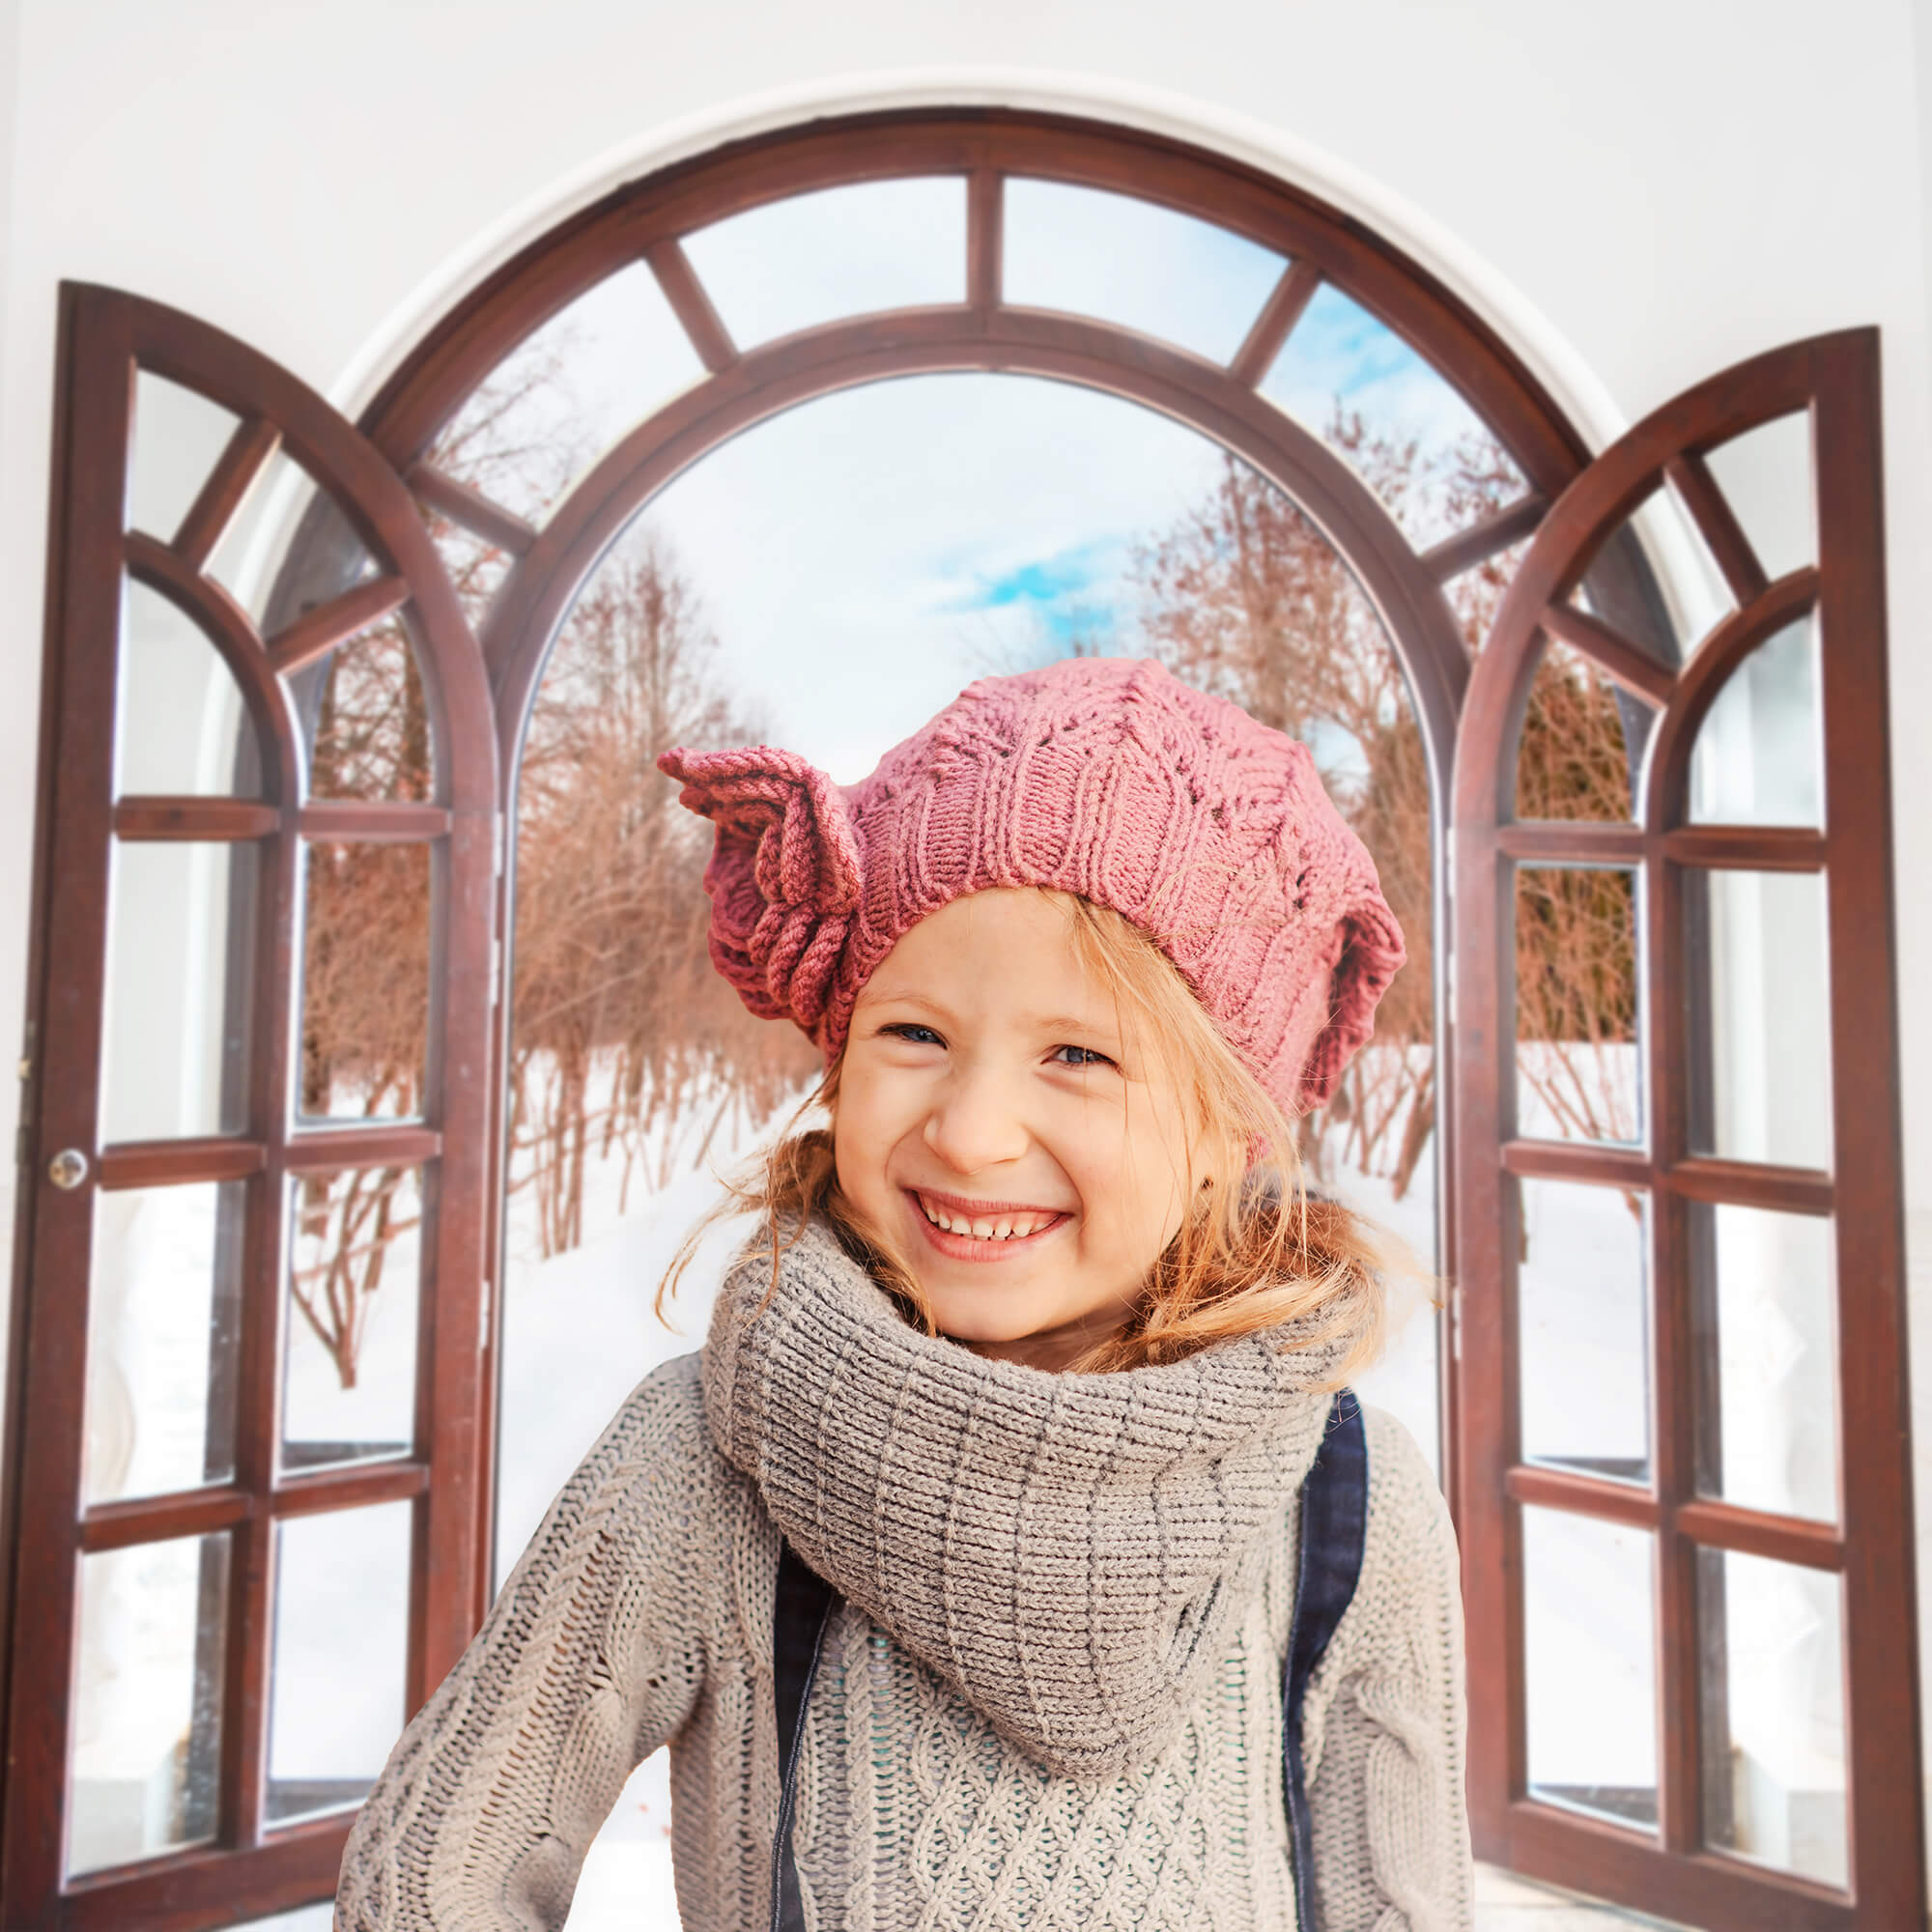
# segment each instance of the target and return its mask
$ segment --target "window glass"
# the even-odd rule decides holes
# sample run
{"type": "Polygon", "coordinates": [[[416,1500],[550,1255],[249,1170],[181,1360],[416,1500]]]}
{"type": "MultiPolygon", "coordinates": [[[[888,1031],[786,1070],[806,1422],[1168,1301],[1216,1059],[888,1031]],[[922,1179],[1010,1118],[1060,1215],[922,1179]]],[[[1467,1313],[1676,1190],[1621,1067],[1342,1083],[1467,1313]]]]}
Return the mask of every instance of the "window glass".
{"type": "Polygon", "coordinates": [[[1841,1580],[1838,1577],[1731,1551],[1698,1551],[1699,1647],[1705,1744],[1703,1826],[1706,1844],[1832,1886],[1844,1887],[1848,1878],[1847,1769],[1841,1580]]]}
{"type": "Polygon", "coordinates": [[[279,1463],[285,1473],[408,1455],[414,1443],[416,1351],[423,1201],[420,1169],[372,1168],[298,1176],[290,1182],[287,1329],[279,1463]]]}
{"type": "Polygon", "coordinates": [[[425,802],[435,798],[434,737],[427,688],[400,617],[388,618],[336,647],[314,671],[308,787],[312,798],[364,800],[372,802],[425,802]]]}
{"type": "Polygon", "coordinates": [[[787,197],[738,213],[682,238],[684,250],[737,347],[744,349],[842,317],[896,308],[964,302],[966,293],[966,183],[962,176],[932,176],[848,185],[787,197]]]}
{"type": "Polygon", "coordinates": [[[230,1542],[226,1533],[160,1542],[82,1556],[79,1565],[78,1651],[74,1675],[66,1871],[71,1877],[209,1841],[216,1833],[230,1542]]]}
{"type": "Polygon", "coordinates": [[[1516,1130],[1519,1137],[1635,1145],[1644,1133],[1637,979],[1639,877],[1630,868],[1522,865],[1516,870],[1516,1130]]]}
{"type": "Polygon", "coordinates": [[[190,389],[144,369],[137,371],[128,509],[128,526],[169,544],[239,425],[238,416],[190,389]]]}
{"type": "Polygon", "coordinates": [[[1631,1191],[1546,1180],[1520,1180],[1521,1227],[1518,1283],[1519,1366],[1521,1450],[1524,1459],[1605,1479],[1646,1485],[1650,1479],[1650,1315],[1647,1197],[1631,1191]]]}
{"type": "Polygon", "coordinates": [[[1533,672],[1518,746],[1515,810],[1518,820],[1630,821],[1637,811],[1643,754],[1655,713],[1613,683],[1592,660],[1556,639],[1546,642],[1533,672]]]}
{"type": "Polygon", "coordinates": [[[368,843],[328,840],[305,844],[300,1060],[297,1113],[304,1120],[387,1121],[420,1114],[429,1013],[433,867],[427,843],[368,843]]]}
{"type": "Polygon", "coordinates": [[[246,1123],[259,850],[253,842],[121,842],[114,846],[110,879],[100,1129],[102,1143],[240,1133],[246,1123]]]}
{"type": "Polygon", "coordinates": [[[1691,1151],[1738,1160],[1817,1169],[1830,1168],[1832,1149],[1825,879],[1822,874],[1686,869],[1682,888],[1690,1055],[1687,1075],[1691,1151]]]}
{"type": "Polygon", "coordinates": [[[702,365],[649,267],[639,261],[595,284],[521,342],[475,390],[436,440],[430,463],[526,521],[540,522],[570,482],[657,407],[704,374],[702,365]]]}
{"type": "Polygon", "coordinates": [[[260,630],[271,639],[300,617],[378,572],[376,560],[332,497],[322,492],[305,469],[278,448],[258,472],[250,490],[208,560],[205,571],[227,590],[260,630]]]}
{"type": "Polygon", "coordinates": [[[1627,641],[1667,668],[1684,664],[1734,606],[1727,585],[1691,518],[1669,488],[1660,486],[1603,542],[1572,594],[1571,602],[1599,619],[1627,641]]]}
{"type": "Polygon", "coordinates": [[[242,1254],[247,1190],[243,1182],[209,1183],[96,1192],[90,1277],[84,1502],[89,1506],[128,1497],[165,1494],[233,1480],[241,1319],[242,1254]]]}
{"type": "Polygon", "coordinates": [[[265,1817],[270,1826],[354,1806],[366,1795],[388,1757],[404,1722],[412,1504],[397,1502],[288,1519],[276,1524],[273,1622],[265,1817]]]}
{"type": "Polygon", "coordinates": [[[1287,266],[1284,258],[1224,228],[1138,198],[1074,185],[1019,177],[1007,179],[1004,191],[1003,297],[1009,304],[1093,316],[1178,345],[1219,364],[1232,360],[1287,266]]]}
{"type": "Polygon", "coordinates": [[[1739,1206],[1690,1204],[1689,1220],[1697,1366],[1698,1487],[1702,1492],[1748,1508],[1831,1521],[1838,1515],[1837,1368],[1833,1223],[1827,1218],[1739,1206]]]}
{"type": "Polygon", "coordinates": [[[1425,549],[1525,493],[1521,472],[1454,386],[1397,333],[1330,283],[1314,296],[1262,384],[1262,391],[1353,465],[1376,491],[1416,549],[1425,549]]]}
{"type": "Polygon", "coordinates": [[[116,712],[116,795],[260,797],[262,759],[240,688],[222,656],[197,624],[172,601],[130,580],[126,590],[116,712]]]}
{"type": "Polygon", "coordinates": [[[1809,412],[1803,412],[1775,419],[1714,449],[1705,461],[1768,576],[1774,580],[1817,561],[1818,553],[1809,412]]]}
{"type": "Polygon", "coordinates": [[[1524,1507],[1522,1513],[1523,1655],[1528,1786],[1532,1797],[1654,1833],[1659,1819],[1654,1589],[1655,1539],[1648,1531],[1547,1509],[1524,1507]]]}
{"type": "Polygon", "coordinates": [[[1812,619],[1808,616],[1759,644],[1729,675],[1699,726],[1691,754],[1687,816],[1691,823],[1823,826],[1822,724],[1819,700],[1819,662],[1812,619]]]}

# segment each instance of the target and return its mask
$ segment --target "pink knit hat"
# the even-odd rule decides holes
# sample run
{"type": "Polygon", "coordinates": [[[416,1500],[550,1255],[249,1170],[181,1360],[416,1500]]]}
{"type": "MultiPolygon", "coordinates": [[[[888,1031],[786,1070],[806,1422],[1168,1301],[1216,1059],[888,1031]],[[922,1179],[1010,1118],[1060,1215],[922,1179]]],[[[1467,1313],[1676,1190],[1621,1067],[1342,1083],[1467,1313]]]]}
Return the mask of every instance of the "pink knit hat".
{"type": "Polygon", "coordinates": [[[924,915],[978,890],[1031,886],[1062,889],[1118,912],[1156,939],[1241,1059],[1291,1114],[1325,1101],[1347,1061],[1372,1036],[1374,1009],[1405,959],[1403,940],[1367,851],[1328,799],[1305,746],[1257,723],[1232,703],[1188,689],[1152,662],[1076,658],[1037,671],[978,681],[857,784],[842,788],[794,753],[768,748],[665,753],[660,768],[684,781],[682,803],[718,826],[704,886],[712,900],[711,957],[754,1014],[794,1020],[832,1061],[843,1044],[858,993],[899,938],[924,915]]]}

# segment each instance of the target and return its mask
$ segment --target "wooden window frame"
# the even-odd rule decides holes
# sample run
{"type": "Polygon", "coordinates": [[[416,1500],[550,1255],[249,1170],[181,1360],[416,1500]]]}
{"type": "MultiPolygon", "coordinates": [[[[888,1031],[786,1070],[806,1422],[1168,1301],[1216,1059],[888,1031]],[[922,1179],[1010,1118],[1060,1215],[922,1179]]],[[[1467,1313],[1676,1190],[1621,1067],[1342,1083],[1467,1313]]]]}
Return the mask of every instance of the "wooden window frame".
{"type": "Polygon", "coordinates": [[[413,1518],[405,1690],[412,1709],[449,1670],[473,1631],[480,1336],[487,1123],[486,1060],[448,1046],[488,1037],[497,774],[491,711],[474,641],[410,494],[365,441],[317,395],[242,344],[183,314],[111,289],[63,287],[30,1020],[25,1070],[32,1074],[11,1334],[6,1493],[8,1746],[0,1923],[71,1928],[213,1925],[329,1892],[353,1813],[274,1829],[265,1816],[275,1526],[319,1512],[408,1501],[413,1518]],[[230,1536],[216,1827],[213,1843],[64,1880],[74,1620],[84,1554],[223,1531],[230,1536]],[[86,1507],[83,1488],[88,1289],[96,1190],[232,1181],[245,1189],[234,1475],[226,1484],[86,1507]],[[247,968],[248,1085],[242,1132],[218,1138],[102,1145],[98,1116],[109,858],[115,844],[158,840],[252,844],[260,882],[247,968]],[[308,1474],[277,1473],[285,1213],[291,1177],[348,1168],[420,1164],[426,1179],[414,1449],[403,1458],[308,1474]],[[437,871],[424,1117],[391,1126],[303,1125],[293,1107],[297,904],[302,840],[317,838],[426,844],[437,871]],[[261,797],[113,797],[123,573],[177,605],[211,642],[240,686],[261,753],[261,797]],[[308,801],[281,678],[390,611],[401,611],[424,677],[436,752],[437,796],[421,805],[308,801]],[[378,576],[260,632],[204,566],[253,479],[278,447],[299,462],[377,565],[378,576]],[[125,528],[136,373],[144,371],[201,394],[239,416],[234,439],[170,540],[125,528]],[[49,1163],[60,1150],[80,1150],[93,1170],[79,1187],[57,1186],[49,1163]]]}
{"type": "MultiPolygon", "coordinates": [[[[1466,908],[1450,903],[1445,857],[1473,668],[1442,586],[1460,572],[1565,518],[1591,452],[1521,358],[1452,291],[1351,217],[1255,168],[1158,136],[1072,119],[991,109],[857,116],[743,141],[624,185],[538,239],[457,303],[404,361],[358,422],[361,444],[431,508],[513,558],[457,682],[490,686],[487,717],[465,696],[465,737],[495,736],[487,798],[453,808],[449,838],[492,839],[513,817],[522,737],[554,631],[609,543],[660,488],[730,437],[801,402],[890,377],[951,371],[1009,372],[1080,384],[1156,410],[1218,441],[1290,495],[1350,563],[1403,661],[1428,756],[1435,821],[1436,1051],[1450,1131],[1438,1143],[1440,1241],[1467,1290],[1442,1363],[1443,1470],[1460,1525],[1470,1604],[1489,1604],[1508,1556],[1505,1490],[1482,1409],[1494,1393],[1467,1365],[1508,1312],[1482,1276],[1492,1149],[1476,1128],[1497,1109],[1495,1055],[1467,1037],[1468,982],[1452,1009],[1449,966],[1466,908]],[[521,340],[609,274],[648,264],[706,371],[579,478],[540,528],[431,466],[435,438],[521,340]],[[1259,392],[1269,366],[1322,283],[1343,290],[1453,381],[1526,478],[1525,495],[1488,521],[1420,554],[1346,463],[1259,392]],[[766,201],[846,184],[917,175],[962,177],[968,196],[966,298],[960,302],[852,317],[741,351],[681,246],[684,235],[766,201]],[[1289,266],[1225,366],[1115,325],[1005,302],[999,274],[1005,180],[1017,175],[1112,190],[1206,219],[1283,255],[1289,266]],[[1483,1227],[1461,1233],[1470,1200],[1483,1227]]],[[[513,851],[485,872],[472,841],[447,958],[462,1039],[432,1100],[443,1128],[440,1209],[481,1225],[473,1254],[424,1300],[440,1387],[420,1512],[440,1526],[440,1558],[419,1535],[414,1600],[440,1606],[412,1654],[411,1703],[426,1693],[488,1606],[501,1308],[484,1308],[478,1284],[499,1278],[507,1015],[487,964],[512,932],[513,851]],[[476,1128],[474,1154],[453,1162],[448,1135],[459,1114],[476,1128]]],[[[77,614],[120,563],[107,486],[76,460],[107,436],[96,394],[77,390],[65,363],[54,501],[73,506],[54,532],[29,1057],[50,1070],[100,987],[56,963],[99,953],[100,906],[71,847],[108,837],[98,806],[74,807],[60,777],[62,679],[76,676],[77,614]]],[[[0,1928],[109,1922],[99,1898],[140,1903],[145,1922],[186,1931],[327,1895],[342,1826],[312,1829],[277,1865],[228,1812],[217,1846],[61,1889],[45,1842],[57,1834],[64,1758],[29,1739],[9,1784],[0,1928]]],[[[84,1319],[45,1354],[43,1245],[61,1205],[43,1180],[22,1190],[9,1416],[11,1735],[18,1751],[35,1709],[28,1679],[71,1643],[71,1595],[42,1588],[35,1566],[50,1551],[75,1547],[77,1459],[50,1491],[33,1446],[44,1375],[78,1394],[84,1319]]],[[[1592,1839],[1525,1835],[1505,1730],[1520,1719],[1477,1636],[1472,1652],[1472,1815],[1479,1853],[1681,1912],[1681,1841],[1673,1838],[1665,1880],[1571,1855],[1592,1839]]],[[[1638,654],[1656,655],[1661,599],[1641,550],[1614,536],[1591,562],[1593,605],[1638,654]]],[[[1911,1614],[1910,1493],[1893,1483],[1846,1524],[1845,1554],[1911,1614]]],[[[71,1094],[37,1085],[25,1151],[36,1176],[54,1147],[90,1146],[92,1069],[71,1094]]],[[[1863,1915],[1868,1859],[1894,1874],[1886,1897],[1921,1896],[1923,1861],[1916,1832],[1860,1853],[1861,1906],[1816,1923],[1903,1923],[1863,1915]]],[[[330,571],[320,543],[291,556],[273,607],[289,625],[330,571]]],[[[1889,1165],[1877,1168],[1872,1210],[1898,1218],[1895,1064],[1888,1064],[1889,1165]]],[[[423,526],[399,492],[373,484],[392,551],[423,526]]],[[[288,380],[232,343],[209,382],[288,380]]],[[[261,1730],[260,1677],[237,1684],[239,1728],[261,1730]]],[[[1879,1376],[1889,1400],[1904,1388],[1901,1350],[1879,1376]]]]}
{"type": "Polygon", "coordinates": [[[1634,426],[1557,500],[1519,569],[1469,686],[1459,747],[1455,812],[1459,1159],[1459,1526],[1464,1541],[1472,1713],[1471,1814],[1479,1843],[1516,1868],[1703,1924],[1899,1928],[1925,1922],[1890,840],[1878,337],[1861,328],[1775,350],[1699,384],[1634,426]],[[1840,1891],[1704,1846],[1705,1712],[1700,1698],[1697,1550],[1752,1554],[1843,1577],[1850,1889],[1840,1891]],[[1699,1355],[1689,1219],[1693,1205],[1724,1203],[1833,1217],[1840,1511],[1833,1523],[1769,1514],[1700,1494],[1697,1478],[1699,1355]],[[1830,1172],[1720,1159],[1695,1151],[1688,1103],[1692,1054],[1682,880],[1707,867],[1825,877],[1833,1150],[1830,1172]],[[1660,1831],[1655,1837],[1579,1816],[1530,1795],[1526,1759],[1521,1507],[1531,1503],[1655,1536],[1660,1831]],[[1518,1179],[1628,1186],[1650,1202],[1652,1480],[1639,1488],[1538,1464],[1524,1458],[1519,1430],[1518,1179]],[[1640,1033],[1648,1133],[1642,1149],[1516,1137],[1515,876],[1521,864],[1632,867],[1641,879],[1640,1033]],[[1684,803],[1698,727],[1731,675],[1758,644],[1808,614],[1818,627],[1825,817],[1821,829],[1690,824],[1684,803]],[[1635,823],[1517,821],[1515,744],[1545,639],[1558,639],[1658,709],[1635,823]],[[1653,492],[1667,484],[1687,510],[1736,605],[1683,665],[1577,610],[1570,598],[1594,554],[1653,492]],[[1713,446],[1793,413],[1809,417],[1818,562],[1771,581],[1703,460],[1713,446]]]}

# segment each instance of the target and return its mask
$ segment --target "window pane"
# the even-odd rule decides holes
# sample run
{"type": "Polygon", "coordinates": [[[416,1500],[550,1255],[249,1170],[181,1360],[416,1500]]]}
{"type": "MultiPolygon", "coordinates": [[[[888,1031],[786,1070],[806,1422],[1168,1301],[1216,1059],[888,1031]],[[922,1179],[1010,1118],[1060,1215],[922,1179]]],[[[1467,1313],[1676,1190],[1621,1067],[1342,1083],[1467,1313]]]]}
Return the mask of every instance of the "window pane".
{"type": "Polygon", "coordinates": [[[304,468],[278,449],[259,470],[249,491],[210,557],[206,572],[222,584],[264,634],[275,634],[308,611],[377,573],[377,563],[332,498],[323,494],[304,468]]]}
{"type": "Polygon", "coordinates": [[[317,670],[319,684],[310,750],[309,792],[316,799],[423,802],[434,799],[433,734],[425,686],[401,621],[391,617],[336,648],[317,670]]]}
{"type": "Polygon", "coordinates": [[[850,185],[796,195],[735,214],[682,239],[685,251],[736,345],[747,348],[845,316],[909,306],[964,302],[966,268],[966,185],[963,177],[924,177],[850,185]]]}
{"type": "Polygon", "coordinates": [[[258,854],[255,843],[118,842],[113,850],[109,904],[100,1134],[103,1143],[240,1133],[245,1129],[258,854]]]}
{"type": "Polygon", "coordinates": [[[67,1868],[70,1876],[150,1857],[213,1837],[218,1823],[218,1774],[230,1540],[225,1533],[138,1546],[81,1557],[67,1868]]]}
{"type": "Polygon", "coordinates": [[[1763,824],[1814,827],[1823,825],[1822,744],[1817,654],[1811,619],[1807,616],[1756,647],[1731,674],[1701,723],[1692,750],[1687,816],[1693,823],[1763,824]]]}
{"type": "Polygon", "coordinates": [[[1615,1189],[1545,1180],[1521,1179],[1521,1253],[1518,1275],[1522,1457],[1615,1481],[1649,1482],[1649,1390],[1648,1204],[1646,1198],[1615,1189]]]}
{"type": "Polygon", "coordinates": [[[1518,820],[1631,821],[1635,814],[1637,782],[1654,712],[1614,685],[1587,657],[1554,640],[1545,646],[1533,673],[1518,749],[1515,814],[1518,820]]]}
{"type": "Polygon", "coordinates": [[[1664,666],[1673,668],[1686,662],[1733,606],[1728,588],[1698,529],[1670,489],[1660,485],[1599,548],[1570,600],[1664,666]]]}
{"type": "Polygon", "coordinates": [[[1836,1576],[1734,1552],[1706,1549],[1698,1551],[1698,1602],[1704,1740],[1704,1833],[1707,1844],[1830,1885],[1847,1885],[1847,1792],[1841,1580],[1836,1576]]]}
{"type": "MultiPolygon", "coordinates": [[[[1468,649],[1476,654],[1486,646],[1505,597],[1531,544],[1526,538],[1445,581],[1442,587],[1468,649]]],[[[1541,815],[1525,811],[1520,801],[1516,811],[1519,817],[1541,815]]]]}
{"type": "Polygon", "coordinates": [[[1701,1492],[1752,1509],[1831,1520],[1838,1516],[1837,1384],[1833,1224],[1827,1218],[1726,1205],[1692,1204],[1689,1207],[1698,1365],[1698,1480],[1701,1492]]]}
{"type": "Polygon", "coordinates": [[[305,923],[299,1113],[303,1119],[362,1120],[407,1118],[420,1113],[429,1001],[432,858],[426,843],[384,844],[313,842],[305,848],[305,923]]]}
{"type": "Polygon", "coordinates": [[[1832,1151],[1824,879],[1820,874],[1687,870],[1683,876],[1684,934],[1690,1011],[1689,1120],[1692,1151],[1740,1160],[1827,1169],[1832,1151]]]}
{"type": "Polygon", "coordinates": [[[413,1445],[422,1200],[419,1168],[384,1168],[302,1176],[290,1182],[291,1235],[281,1465],[288,1472],[407,1455],[413,1445]]]}
{"type": "Polygon", "coordinates": [[[129,526],[169,543],[239,425],[239,417],[196,392],[143,369],[137,372],[128,514],[129,526]]]}
{"type": "Polygon", "coordinates": [[[1042,180],[1009,178],[1004,189],[1003,295],[1008,303],[1094,317],[1171,342],[1222,365],[1233,358],[1287,266],[1284,258],[1219,226],[1128,195],[1042,180]]]}
{"type": "Polygon", "coordinates": [[[1522,474],[1458,390],[1397,333],[1330,283],[1316,293],[1262,384],[1262,391],[1355,467],[1416,548],[1425,549],[1527,491],[1522,474]]]}
{"type": "Polygon", "coordinates": [[[431,464],[529,521],[541,521],[567,486],[654,409],[704,374],[702,365],[649,267],[638,262],[590,288],[515,348],[439,435],[431,464]]]}
{"type": "Polygon", "coordinates": [[[413,1506],[407,1501],[292,1519],[277,1525],[266,1818],[272,1824],[355,1805],[372,1786],[403,1727],[413,1506]]]}
{"type": "Polygon", "coordinates": [[[1768,575],[1774,580],[1817,561],[1817,539],[1812,472],[1811,428],[1807,412],[1777,418],[1711,451],[1705,460],[1768,575]]]}
{"type": "Polygon", "coordinates": [[[1635,1144],[1643,1130],[1637,1012],[1637,878],[1630,869],[1522,866],[1516,873],[1517,1131],[1520,1137],[1635,1144]]]}
{"type": "Polygon", "coordinates": [[[1522,1508],[1527,1776],[1531,1796],[1655,1832],[1658,1819],[1653,1536],[1645,1531],[1543,1508],[1522,1508]]]}
{"type": "Polygon", "coordinates": [[[116,795],[219,795],[259,798],[262,790],[260,750],[238,684],[215,646],[179,607],[140,582],[127,584],[116,716],[116,795]]]}
{"type": "Polygon", "coordinates": [[[126,1497],[155,1495],[230,1481],[233,1475],[242,1244],[247,1188],[241,1182],[97,1192],[90,1275],[84,1501],[88,1506],[126,1497]]]}

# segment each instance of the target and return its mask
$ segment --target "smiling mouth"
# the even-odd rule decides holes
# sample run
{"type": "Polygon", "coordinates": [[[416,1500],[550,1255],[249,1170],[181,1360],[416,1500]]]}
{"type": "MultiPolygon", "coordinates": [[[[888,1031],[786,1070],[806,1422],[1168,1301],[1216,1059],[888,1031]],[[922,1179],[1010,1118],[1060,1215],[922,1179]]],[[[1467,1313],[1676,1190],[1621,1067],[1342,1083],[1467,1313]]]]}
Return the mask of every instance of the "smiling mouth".
{"type": "Polygon", "coordinates": [[[1008,1204],[967,1204],[909,1189],[928,1227],[960,1238],[990,1242],[1019,1241],[1045,1231],[1068,1217],[1064,1210],[1018,1207],[1008,1204]]]}

